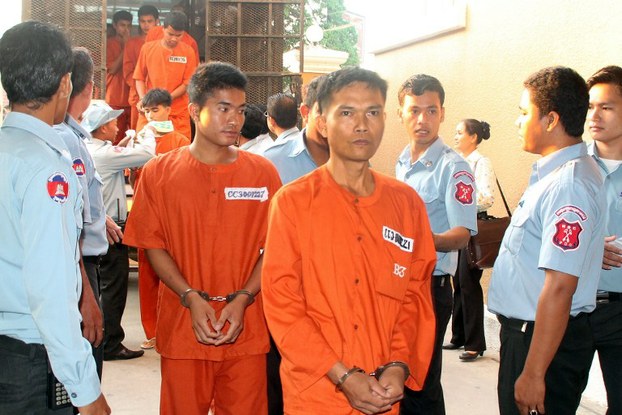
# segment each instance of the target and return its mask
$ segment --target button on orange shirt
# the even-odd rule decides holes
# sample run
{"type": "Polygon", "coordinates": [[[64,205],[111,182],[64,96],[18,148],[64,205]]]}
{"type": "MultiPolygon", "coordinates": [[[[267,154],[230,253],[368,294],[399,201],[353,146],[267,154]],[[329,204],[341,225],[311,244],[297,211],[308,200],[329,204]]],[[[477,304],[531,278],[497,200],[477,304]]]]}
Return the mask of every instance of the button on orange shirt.
{"type": "MultiPolygon", "coordinates": [[[[194,38],[185,30],[180,40],[191,47],[195,51],[196,59],[197,63],[200,62],[200,57],[199,53],[198,46],[194,38]]],[[[153,26],[149,31],[147,35],[146,42],[150,41],[162,39],[164,36],[164,26],[153,26]]]]}
{"type": "MultiPolygon", "coordinates": [[[[179,42],[173,50],[170,50],[161,45],[161,40],[147,42],[142,46],[134,73],[134,79],[144,81],[146,85],[145,92],[153,88],[162,88],[172,93],[177,88],[182,85],[187,85],[197,66],[197,62],[193,50],[186,43],[179,42]]],[[[171,107],[171,118],[182,115],[189,117],[187,108],[189,100],[187,93],[173,100],[171,107]]]]}
{"type": "Polygon", "coordinates": [[[133,77],[135,68],[137,63],[142,46],[145,42],[145,36],[136,36],[129,39],[126,43],[124,51],[123,70],[123,75],[126,83],[129,87],[129,94],[128,101],[131,106],[135,106],[138,102],[139,98],[136,90],[134,77],[133,77]]]}
{"type": "MultiPolygon", "coordinates": [[[[166,249],[191,287],[208,292],[212,296],[223,296],[243,288],[264,247],[269,201],[280,185],[278,173],[272,164],[262,157],[240,151],[235,162],[224,165],[209,165],[201,163],[190,154],[189,147],[183,147],[153,159],[144,166],[124,235],[124,243],[144,249],[166,249]]],[[[156,332],[158,350],[162,356],[173,359],[195,359],[221,361],[243,356],[267,353],[269,346],[267,330],[262,311],[261,295],[246,309],[243,330],[235,343],[216,347],[198,343],[192,328],[190,310],[182,306],[178,295],[164,287],[160,300],[156,332]]],[[[210,302],[218,314],[226,303],[210,302]]]]}
{"type": "MultiPolygon", "coordinates": [[[[422,387],[433,351],[435,320],[432,306],[430,281],[436,258],[435,250],[424,204],[415,192],[406,185],[374,171],[375,191],[368,197],[357,197],[340,187],[333,179],[326,167],[322,166],[308,175],[286,186],[276,195],[271,204],[268,235],[262,272],[262,291],[265,315],[272,335],[282,355],[281,374],[286,414],[353,414],[358,412],[352,409],[343,393],[337,392],[326,374],[336,362],[341,361],[348,367],[359,366],[368,373],[385,363],[396,360],[406,362],[412,372],[406,384],[417,391],[422,387]]],[[[398,413],[396,404],[391,413],[398,413]]]]}
{"type": "MultiPolygon", "coordinates": [[[[126,83],[123,74],[123,70],[122,68],[115,74],[106,73],[106,93],[105,100],[109,105],[119,107],[125,107],[129,106],[128,100],[129,94],[129,87],[126,83]]],[[[106,67],[109,71],[113,63],[124,52],[120,41],[116,36],[107,38],[106,51],[106,67]]]]}

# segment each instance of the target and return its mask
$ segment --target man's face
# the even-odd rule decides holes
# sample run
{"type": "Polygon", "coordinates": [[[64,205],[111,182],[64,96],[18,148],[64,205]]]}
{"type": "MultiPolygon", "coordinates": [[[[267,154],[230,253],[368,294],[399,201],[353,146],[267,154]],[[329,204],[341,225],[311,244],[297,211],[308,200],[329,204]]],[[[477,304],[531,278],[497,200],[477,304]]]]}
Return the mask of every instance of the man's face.
{"type": "Polygon", "coordinates": [[[328,142],[325,136],[323,136],[319,128],[318,119],[320,117],[319,106],[317,102],[313,104],[313,105],[309,112],[307,117],[306,132],[306,136],[308,140],[312,141],[319,146],[323,148],[328,149],[328,142]]]}
{"type": "Polygon", "coordinates": [[[417,145],[426,147],[432,144],[438,136],[440,125],[444,120],[444,109],[441,105],[439,93],[431,91],[426,91],[420,96],[409,94],[405,95],[402,106],[398,110],[398,115],[407,131],[411,142],[417,145]]]}
{"type": "Polygon", "coordinates": [[[519,106],[520,114],[516,121],[519,131],[519,139],[521,140],[523,150],[530,153],[541,154],[543,145],[543,136],[547,128],[547,117],[541,117],[539,110],[531,99],[531,92],[526,88],[522,94],[519,106]]]}
{"type": "Polygon", "coordinates": [[[164,35],[163,37],[163,41],[166,47],[171,48],[171,49],[176,47],[180,41],[185,31],[176,31],[172,26],[167,26],[163,31],[164,35]]]}
{"type": "Polygon", "coordinates": [[[622,96],[616,85],[603,83],[592,86],[589,91],[589,108],[587,116],[588,124],[588,128],[592,137],[595,141],[610,144],[616,143],[622,147],[622,96]]]}
{"type": "Polygon", "coordinates": [[[116,136],[118,132],[117,119],[114,119],[101,126],[92,133],[94,137],[102,140],[115,141],[116,136]]]}
{"type": "Polygon", "coordinates": [[[130,36],[131,25],[131,21],[124,20],[119,20],[117,23],[113,23],[113,27],[115,31],[118,36],[126,38],[130,36]]]}
{"type": "Polygon", "coordinates": [[[139,25],[142,32],[142,33],[146,35],[152,27],[156,26],[159,22],[159,19],[155,19],[155,17],[151,15],[144,15],[139,17],[139,25]]]}
{"type": "Polygon", "coordinates": [[[165,106],[161,104],[157,104],[159,105],[143,106],[145,116],[149,122],[154,121],[160,122],[163,121],[167,121],[169,118],[171,107],[165,106]]]}
{"type": "Polygon", "coordinates": [[[206,101],[202,108],[195,104],[191,104],[193,113],[199,118],[196,122],[196,140],[204,145],[215,147],[224,147],[234,145],[238,138],[245,119],[244,113],[245,109],[246,95],[243,90],[231,88],[216,90],[206,101]]]}
{"type": "Polygon", "coordinates": [[[383,135],[385,123],[385,114],[384,110],[385,100],[379,90],[371,87],[367,84],[362,82],[355,82],[332,94],[332,102],[319,118],[320,128],[324,136],[328,137],[328,142],[332,159],[337,159],[343,161],[366,162],[375,154],[383,135]]]}

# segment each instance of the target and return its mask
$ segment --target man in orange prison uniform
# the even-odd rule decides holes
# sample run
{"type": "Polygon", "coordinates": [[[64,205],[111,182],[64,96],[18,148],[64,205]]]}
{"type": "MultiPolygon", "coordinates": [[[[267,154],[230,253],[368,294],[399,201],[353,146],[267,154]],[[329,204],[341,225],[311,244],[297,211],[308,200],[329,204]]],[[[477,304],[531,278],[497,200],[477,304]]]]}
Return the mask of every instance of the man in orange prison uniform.
{"type": "Polygon", "coordinates": [[[126,83],[123,74],[123,59],[125,46],[130,37],[133,15],[125,10],[117,11],[113,16],[113,28],[116,34],[107,38],[106,47],[106,91],[105,100],[113,109],[124,111],[117,119],[117,125],[119,130],[113,144],[117,144],[121,139],[125,137],[125,132],[129,129],[131,112],[128,100],[129,94],[129,87],[126,83]]]}
{"type": "Polygon", "coordinates": [[[196,134],[192,144],[158,157],[143,168],[125,235],[125,243],[145,249],[150,262],[163,284],[157,318],[156,347],[161,355],[162,380],[160,414],[206,415],[213,399],[217,414],[267,414],[266,381],[266,354],[269,348],[267,329],[262,311],[262,301],[259,295],[262,255],[265,239],[269,201],[280,185],[278,173],[269,160],[237,149],[234,145],[244,121],[246,75],[230,64],[217,62],[199,66],[189,85],[190,113],[196,125],[196,134]]]}
{"type": "Polygon", "coordinates": [[[123,76],[127,85],[129,86],[129,91],[128,102],[130,106],[130,129],[136,129],[139,116],[139,112],[136,106],[139,101],[138,94],[136,90],[136,85],[133,76],[140,52],[147,35],[152,28],[159,24],[159,11],[155,6],[149,5],[142,5],[138,11],[138,17],[140,34],[129,39],[126,44],[124,49],[123,66],[123,76]]]}
{"type": "MultiPolygon", "coordinates": [[[[134,74],[137,92],[140,100],[148,90],[156,87],[168,90],[173,98],[172,110],[170,117],[176,130],[187,137],[191,137],[191,129],[188,111],[188,96],[186,91],[189,80],[197,66],[196,57],[192,48],[179,40],[186,29],[187,19],[183,13],[177,12],[171,12],[166,17],[164,27],[164,37],[160,40],[145,43],[141,49],[139,57],[134,74]]],[[[138,122],[137,129],[139,130],[145,127],[138,122]]]]}
{"type": "MultiPolygon", "coordinates": [[[[139,139],[147,135],[153,135],[156,143],[155,151],[157,155],[164,154],[176,149],[190,144],[190,140],[181,134],[173,130],[173,126],[169,119],[172,98],[169,92],[163,89],[156,88],[147,92],[143,98],[143,106],[145,115],[149,123],[138,135],[139,139]]],[[[152,349],[155,345],[158,293],[160,284],[159,279],[146,257],[144,249],[138,249],[138,284],[140,305],[141,321],[147,338],[140,346],[144,349],[152,349]]],[[[135,170],[133,186],[137,187],[142,169],[135,170]]]]}
{"type": "MultiPolygon", "coordinates": [[[[180,41],[186,44],[192,48],[195,53],[196,58],[197,62],[200,62],[200,56],[198,46],[196,40],[185,30],[184,33],[181,37],[180,41]]],[[[160,26],[155,26],[153,30],[148,33],[146,38],[146,42],[163,39],[164,35],[164,27],[160,26]]]]}
{"type": "Polygon", "coordinates": [[[327,136],[331,156],[325,165],[282,188],[272,200],[262,278],[264,310],[270,331],[282,355],[281,373],[285,414],[355,414],[398,413],[405,383],[418,389],[422,387],[432,355],[435,323],[430,290],[430,276],[435,264],[434,246],[424,204],[415,191],[393,179],[371,170],[368,162],[379,146],[384,130],[386,92],[387,84],[376,73],[358,68],[347,68],[328,75],[319,88],[318,99],[321,115],[318,119],[323,136],[327,136]]]}

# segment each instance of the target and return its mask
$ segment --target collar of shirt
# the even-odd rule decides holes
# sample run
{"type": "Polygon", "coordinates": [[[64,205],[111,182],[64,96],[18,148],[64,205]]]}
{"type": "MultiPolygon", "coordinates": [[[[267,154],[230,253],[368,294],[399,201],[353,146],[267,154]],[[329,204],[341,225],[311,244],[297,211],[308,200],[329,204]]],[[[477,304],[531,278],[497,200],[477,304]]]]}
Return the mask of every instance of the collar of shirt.
{"type": "Polygon", "coordinates": [[[11,127],[27,131],[44,141],[47,145],[59,153],[71,164],[72,164],[70,153],[66,145],[61,138],[52,127],[39,119],[30,115],[18,112],[9,112],[5,118],[3,125],[3,127],[11,127]]]}
{"type": "Polygon", "coordinates": [[[424,166],[429,169],[433,169],[434,165],[438,162],[443,152],[447,147],[439,135],[437,138],[428,148],[421,156],[421,157],[413,163],[411,159],[410,154],[411,145],[410,144],[404,149],[399,158],[399,163],[403,165],[412,167],[414,164],[420,163],[424,166]]]}
{"type": "Polygon", "coordinates": [[[304,128],[299,136],[292,139],[291,150],[288,156],[291,157],[295,157],[299,156],[303,152],[307,151],[305,152],[309,153],[306,144],[306,128],[304,128]]]}
{"type": "Polygon", "coordinates": [[[467,162],[472,166],[474,166],[483,156],[479,152],[477,149],[472,152],[466,157],[464,157],[467,162]]]}
{"type": "Polygon", "coordinates": [[[281,142],[285,141],[293,135],[297,133],[299,133],[299,129],[297,127],[293,127],[289,129],[284,131],[276,138],[275,142],[281,142]]]}
{"type": "Polygon", "coordinates": [[[91,134],[84,129],[70,114],[67,114],[66,119],[65,117],[65,122],[74,132],[77,135],[83,140],[87,142],[91,140],[91,134]]]}
{"type": "Polygon", "coordinates": [[[583,142],[560,149],[540,159],[533,164],[532,169],[532,174],[530,180],[530,185],[537,182],[569,161],[587,155],[587,148],[586,143],[583,142]]]}
{"type": "Polygon", "coordinates": [[[622,171],[620,165],[615,169],[611,170],[609,168],[598,153],[598,150],[594,142],[591,142],[587,147],[588,154],[592,156],[605,174],[607,176],[619,170],[622,171]]]}

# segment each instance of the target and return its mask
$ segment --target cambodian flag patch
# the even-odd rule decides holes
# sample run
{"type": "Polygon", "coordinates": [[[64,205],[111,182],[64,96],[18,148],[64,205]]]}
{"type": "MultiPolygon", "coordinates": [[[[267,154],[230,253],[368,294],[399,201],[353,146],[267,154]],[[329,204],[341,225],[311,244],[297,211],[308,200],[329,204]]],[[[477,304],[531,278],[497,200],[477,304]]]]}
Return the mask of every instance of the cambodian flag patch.
{"type": "Polygon", "coordinates": [[[583,230],[581,224],[578,222],[569,222],[564,219],[560,219],[555,225],[557,229],[552,241],[554,245],[564,251],[576,250],[580,244],[579,235],[583,230]]]}
{"type": "Polygon", "coordinates": [[[77,158],[73,160],[73,168],[75,172],[78,177],[81,177],[85,175],[85,167],[84,163],[81,158],[77,158]]]}
{"type": "Polygon", "coordinates": [[[473,193],[474,189],[472,184],[467,184],[461,181],[456,184],[456,190],[455,197],[457,201],[464,205],[469,205],[473,203],[473,193]]]}
{"type": "Polygon", "coordinates": [[[57,172],[48,178],[47,185],[47,190],[49,195],[55,202],[60,203],[65,203],[69,194],[69,184],[67,178],[62,172],[57,172]]]}

